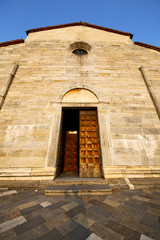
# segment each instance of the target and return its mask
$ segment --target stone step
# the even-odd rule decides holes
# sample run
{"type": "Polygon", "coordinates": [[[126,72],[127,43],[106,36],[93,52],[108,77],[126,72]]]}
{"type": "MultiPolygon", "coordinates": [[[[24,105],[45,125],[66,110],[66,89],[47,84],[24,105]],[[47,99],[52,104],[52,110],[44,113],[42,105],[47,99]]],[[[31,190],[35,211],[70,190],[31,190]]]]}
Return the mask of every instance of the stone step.
{"type": "Polygon", "coordinates": [[[112,187],[106,184],[72,184],[68,185],[49,185],[45,190],[44,194],[47,195],[72,195],[76,196],[83,195],[101,195],[112,194],[112,187]]]}
{"type": "Polygon", "coordinates": [[[102,184],[106,184],[108,183],[105,179],[101,178],[78,178],[74,177],[76,178],[58,178],[51,182],[51,180],[49,185],[74,185],[72,184],[79,185],[87,185],[102,184]]]}

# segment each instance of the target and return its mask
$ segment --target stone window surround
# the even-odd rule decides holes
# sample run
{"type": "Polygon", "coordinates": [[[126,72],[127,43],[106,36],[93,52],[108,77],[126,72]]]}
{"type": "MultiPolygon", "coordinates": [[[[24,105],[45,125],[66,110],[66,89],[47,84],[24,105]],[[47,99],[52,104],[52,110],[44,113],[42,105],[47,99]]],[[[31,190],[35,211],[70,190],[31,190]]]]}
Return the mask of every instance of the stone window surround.
{"type": "Polygon", "coordinates": [[[77,41],[77,42],[72,43],[69,48],[70,51],[72,52],[77,49],[82,49],[86,51],[88,52],[86,53],[89,53],[91,49],[91,46],[87,43],[81,41],[77,41]]]}

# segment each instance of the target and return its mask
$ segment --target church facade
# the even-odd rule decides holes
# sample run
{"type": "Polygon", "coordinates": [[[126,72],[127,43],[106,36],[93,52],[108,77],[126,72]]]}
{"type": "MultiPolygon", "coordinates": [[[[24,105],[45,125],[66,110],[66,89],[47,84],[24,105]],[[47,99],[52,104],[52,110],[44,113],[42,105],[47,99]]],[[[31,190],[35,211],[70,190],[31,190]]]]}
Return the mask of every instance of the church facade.
{"type": "Polygon", "coordinates": [[[74,23],[43,28],[32,29],[27,31],[27,37],[25,41],[21,39],[0,44],[0,180],[45,180],[54,179],[62,173],[76,172],[77,176],[84,178],[100,177],[109,178],[134,177],[160,177],[160,48],[138,42],[132,43],[132,34],[81,22],[74,23]]]}

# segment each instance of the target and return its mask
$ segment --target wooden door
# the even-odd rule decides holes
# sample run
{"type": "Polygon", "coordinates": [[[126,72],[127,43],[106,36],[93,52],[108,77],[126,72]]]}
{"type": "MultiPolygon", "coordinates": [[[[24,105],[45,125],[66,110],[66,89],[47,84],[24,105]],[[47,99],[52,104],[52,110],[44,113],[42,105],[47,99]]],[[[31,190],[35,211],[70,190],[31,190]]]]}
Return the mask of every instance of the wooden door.
{"type": "Polygon", "coordinates": [[[80,110],[80,119],[79,140],[79,173],[80,177],[101,177],[101,158],[100,154],[99,135],[98,130],[97,115],[97,111],[95,110],[80,110]]]}
{"type": "Polygon", "coordinates": [[[73,172],[78,171],[78,135],[77,131],[66,131],[65,141],[65,145],[64,160],[64,166],[63,171],[66,172],[70,171],[73,172]]]}

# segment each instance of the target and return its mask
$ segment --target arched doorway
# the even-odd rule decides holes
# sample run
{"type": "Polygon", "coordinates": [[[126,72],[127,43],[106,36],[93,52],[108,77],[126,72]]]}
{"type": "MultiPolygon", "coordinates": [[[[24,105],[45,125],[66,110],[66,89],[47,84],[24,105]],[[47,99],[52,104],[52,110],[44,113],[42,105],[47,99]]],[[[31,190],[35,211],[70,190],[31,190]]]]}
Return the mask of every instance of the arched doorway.
{"type": "Polygon", "coordinates": [[[62,103],[68,103],[67,106],[62,108],[62,114],[61,129],[59,149],[58,160],[58,174],[62,173],[72,175],[70,174],[76,175],[80,177],[101,177],[101,156],[100,151],[99,132],[98,128],[97,107],[88,107],[83,104],[83,107],[78,107],[78,103],[92,103],[93,106],[95,102],[98,103],[98,99],[96,95],[90,91],[85,89],[73,89],[65,94],[62,99],[62,103]],[[74,106],[69,106],[69,102],[73,104],[74,101],[74,106]]]}

